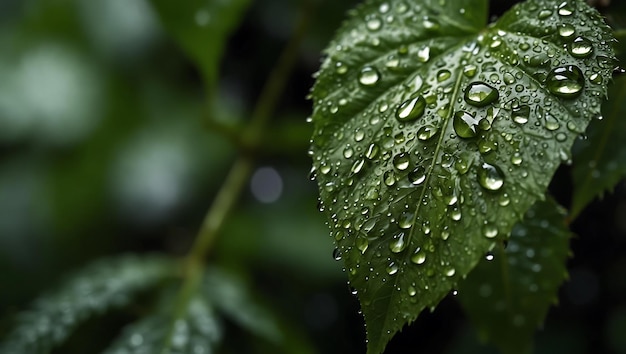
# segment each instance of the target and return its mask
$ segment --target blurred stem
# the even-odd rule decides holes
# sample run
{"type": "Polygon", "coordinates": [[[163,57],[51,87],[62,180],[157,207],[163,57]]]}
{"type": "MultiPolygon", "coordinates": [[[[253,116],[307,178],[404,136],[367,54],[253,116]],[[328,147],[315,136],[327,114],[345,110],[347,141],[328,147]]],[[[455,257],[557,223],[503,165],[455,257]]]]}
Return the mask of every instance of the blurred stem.
{"type": "MultiPolygon", "coordinates": [[[[297,60],[298,50],[310,21],[312,10],[312,4],[311,0],[305,0],[300,10],[300,15],[295,29],[294,34],[280,56],[261,92],[249,123],[242,136],[245,147],[253,148],[260,143],[266,126],[274,111],[297,60]]],[[[253,159],[246,153],[242,152],[231,168],[211,207],[207,213],[194,243],[187,257],[189,272],[194,275],[196,268],[201,265],[210,251],[225,220],[235,205],[251,173],[254,163],[253,159]]]]}

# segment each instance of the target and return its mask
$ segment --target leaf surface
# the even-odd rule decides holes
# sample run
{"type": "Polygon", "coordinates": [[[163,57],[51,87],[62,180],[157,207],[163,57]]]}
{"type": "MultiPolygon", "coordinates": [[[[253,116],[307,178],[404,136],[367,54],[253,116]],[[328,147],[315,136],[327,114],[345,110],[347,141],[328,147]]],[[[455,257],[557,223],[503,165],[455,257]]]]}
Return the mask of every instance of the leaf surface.
{"type": "Polygon", "coordinates": [[[472,269],[497,240],[507,238],[513,226],[536,200],[542,199],[553,174],[562,160],[568,160],[572,143],[593,116],[597,116],[614,64],[611,32],[597,12],[582,1],[529,1],[515,6],[491,26],[484,28],[486,1],[429,1],[368,1],[354,11],[329,46],[312,93],[314,130],[311,149],[315,174],[320,190],[321,208],[326,211],[337,248],[335,257],[343,259],[352,286],[357,290],[366,322],[369,353],[380,353],[393,335],[426,308],[432,308],[472,269]]]}
{"type": "Polygon", "coordinates": [[[100,314],[112,308],[117,308],[127,305],[136,293],[147,289],[168,278],[175,276],[176,268],[171,260],[158,256],[142,257],[128,256],[120,258],[96,262],[69,279],[69,281],[55,293],[42,297],[35,302],[32,309],[19,316],[17,325],[0,349],[0,353],[48,353],[55,346],[67,339],[74,329],[92,316],[100,314]]]}
{"type": "Polygon", "coordinates": [[[477,328],[481,338],[496,345],[503,353],[513,354],[532,353],[532,339],[536,329],[541,326],[551,304],[556,303],[560,285],[567,278],[566,263],[569,253],[569,240],[571,235],[565,223],[566,211],[553,200],[549,199],[537,203],[527,212],[523,221],[515,225],[505,250],[501,243],[470,273],[467,279],[460,283],[458,298],[468,316],[477,328]]]}
{"type": "Polygon", "coordinates": [[[182,1],[160,0],[150,0],[166,28],[176,40],[189,57],[195,61],[203,75],[207,86],[211,88],[216,80],[220,61],[226,41],[231,33],[237,26],[249,4],[250,0],[194,0],[182,1]]]}

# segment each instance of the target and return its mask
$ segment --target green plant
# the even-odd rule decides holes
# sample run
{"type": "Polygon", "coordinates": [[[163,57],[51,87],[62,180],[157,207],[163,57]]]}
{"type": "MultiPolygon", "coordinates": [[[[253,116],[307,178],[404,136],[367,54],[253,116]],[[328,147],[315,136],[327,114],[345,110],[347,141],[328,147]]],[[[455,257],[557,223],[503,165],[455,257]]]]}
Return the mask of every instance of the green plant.
{"type": "MultiPolygon", "coordinates": [[[[309,153],[313,160],[312,175],[320,186],[320,209],[326,213],[336,246],[334,258],[342,261],[363,310],[367,327],[368,353],[381,353],[394,335],[426,309],[433,309],[452,291],[483,338],[509,354],[531,352],[533,334],[544,319],[566,274],[570,235],[568,226],[593,198],[616,185],[626,174],[625,154],[612,154],[608,147],[619,146],[624,80],[616,79],[608,104],[602,104],[617,66],[614,34],[597,11],[581,0],[529,0],[516,5],[489,26],[487,0],[366,1],[354,9],[329,46],[311,94],[313,134],[309,153]],[[574,178],[573,201],[569,213],[546,192],[556,170],[562,163],[571,164],[574,178]],[[572,148],[590,124],[589,139],[572,148]]],[[[210,120],[210,126],[238,144],[240,152],[220,188],[186,257],[179,259],[161,255],[120,257],[93,264],[69,279],[58,291],[43,297],[18,318],[18,324],[0,349],[1,353],[48,353],[90,317],[130,305],[136,298],[148,295],[152,304],[139,320],[125,328],[106,353],[210,353],[223,341],[224,318],[266,340],[271,349],[307,351],[307,345],[284,345],[299,339],[280,316],[255,298],[254,291],[230,268],[207,261],[255,166],[254,151],[269,143],[267,128],[295,61],[298,47],[306,31],[310,4],[306,2],[299,24],[266,84],[244,128],[210,120]]],[[[197,66],[205,86],[210,115],[218,112],[218,65],[227,37],[236,27],[249,1],[188,1],[181,4],[164,0],[150,1],[167,30],[197,66]]]]}

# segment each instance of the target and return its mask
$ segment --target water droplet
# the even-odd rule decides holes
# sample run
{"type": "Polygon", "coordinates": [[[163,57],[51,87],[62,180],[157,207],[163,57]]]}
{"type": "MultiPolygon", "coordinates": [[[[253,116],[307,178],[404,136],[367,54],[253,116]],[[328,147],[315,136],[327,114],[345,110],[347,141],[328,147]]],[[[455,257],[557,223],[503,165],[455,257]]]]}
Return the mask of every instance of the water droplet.
{"type": "Polygon", "coordinates": [[[483,163],[479,169],[478,174],[478,181],[481,186],[486,189],[492,191],[497,191],[503,186],[504,182],[504,177],[502,172],[497,166],[488,164],[489,163],[483,163]]]}
{"type": "Polygon", "coordinates": [[[416,288],[412,285],[408,287],[408,292],[409,296],[414,297],[417,293],[416,288]]]}
{"type": "Polygon", "coordinates": [[[471,105],[479,107],[483,107],[490,104],[494,102],[499,98],[499,94],[498,90],[491,86],[485,83],[481,82],[472,82],[465,90],[464,98],[466,102],[471,105]]]}
{"type": "Polygon", "coordinates": [[[378,145],[374,143],[370,144],[365,154],[365,157],[370,160],[373,160],[378,155],[379,149],[378,145]]]}
{"type": "Polygon", "coordinates": [[[543,10],[541,10],[538,15],[538,18],[542,20],[544,20],[551,16],[552,15],[552,11],[547,9],[543,10]]]}
{"type": "Polygon", "coordinates": [[[437,80],[438,82],[442,82],[450,78],[451,76],[451,72],[448,70],[446,69],[442,69],[444,70],[440,70],[437,74],[437,80]]]}
{"type": "Polygon", "coordinates": [[[445,271],[445,275],[449,277],[451,277],[455,275],[456,271],[454,268],[449,268],[445,271]]]}
{"type": "Polygon", "coordinates": [[[355,241],[357,249],[363,254],[365,253],[369,246],[368,241],[366,237],[357,237],[356,241],[355,241]]]}
{"type": "Polygon", "coordinates": [[[530,107],[527,105],[520,105],[522,106],[517,106],[513,107],[512,112],[512,118],[516,123],[523,124],[527,123],[529,118],[530,112],[530,107]]]}
{"type": "Polygon", "coordinates": [[[367,28],[371,31],[376,31],[380,29],[382,25],[382,21],[377,17],[372,17],[374,18],[369,19],[366,23],[367,28]]]}
{"type": "Polygon", "coordinates": [[[353,156],[354,152],[354,150],[349,146],[348,146],[344,149],[343,154],[344,158],[349,159],[353,156]]]}
{"type": "Polygon", "coordinates": [[[511,163],[513,163],[515,165],[520,165],[523,161],[523,160],[520,153],[519,152],[515,152],[511,157],[511,163]]]}
{"type": "Polygon", "coordinates": [[[469,78],[474,77],[477,71],[477,66],[472,64],[467,64],[463,69],[463,74],[469,78]]]}
{"type": "Polygon", "coordinates": [[[378,70],[373,67],[369,66],[367,66],[363,68],[359,74],[359,78],[358,79],[360,84],[364,86],[373,86],[377,84],[379,80],[380,76],[378,70]]]}
{"type": "Polygon", "coordinates": [[[408,178],[410,182],[414,185],[419,185],[425,181],[426,177],[426,170],[422,166],[418,166],[408,174],[408,178]]]}
{"type": "Polygon", "coordinates": [[[557,141],[562,142],[566,141],[567,139],[567,135],[565,133],[559,132],[561,133],[557,133],[555,137],[557,141]]]}
{"type": "Polygon", "coordinates": [[[397,155],[396,155],[393,160],[394,167],[401,171],[405,170],[409,167],[410,161],[410,157],[408,153],[401,153],[397,155]]]}
{"type": "Polygon", "coordinates": [[[433,126],[422,126],[418,131],[418,139],[422,141],[426,141],[430,139],[435,136],[438,132],[440,128],[433,126]]]}
{"type": "Polygon", "coordinates": [[[387,170],[383,175],[383,181],[385,184],[386,185],[390,187],[393,186],[396,182],[396,178],[394,172],[390,170],[387,170]]]}
{"type": "Polygon", "coordinates": [[[560,36],[564,38],[568,38],[574,35],[575,31],[575,29],[572,25],[568,24],[565,24],[560,27],[559,26],[558,32],[560,36]]]}
{"type": "Polygon", "coordinates": [[[572,4],[571,5],[568,1],[564,1],[559,5],[558,14],[562,16],[568,16],[572,15],[575,10],[572,4]]]}
{"type": "Polygon", "coordinates": [[[396,119],[400,122],[406,122],[413,121],[421,117],[424,113],[426,105],[426,101],[422,95],[417,96],[404,102],[400,105],[396,111],[396,119]]]}
{"type": "Polygon", "coordinates": [[[390,275],[394,275],[398,272],[399,268],[395,263],[396,262],[391,262],[386,269],[387,273],[390,275]]]}
{"type": "Polygon", "coordinates": [[[544,120],[544,124],[545,128],[551,131],[553,131],[559,129],[560,127],[559,121],[551,114],[547,112],[546,113],[544,120]]]}
{"type": "Polygon", "coordinates": [[[459,137],[464,138],[472,138],[476,136],[477,127],[479,122],[474,116],[467,112],[463,111],[459,111],[455,113],[453,120],[453,126],[456,133],[459,137]]]}
{"type": "Polygon", "coordinates": [[[391,242],[389,246],[391,252],[395,253],[399,253],[405,250],[405,249],[407,245],[406,245],[404,237],[405,237],[405,233],[403,232],[398,233],[391,242]]]}
{"type": "Polygon", "coordinates": [[[564,98],[574,98],[581,94],[584,87],[585,80],[582,71],[576,66],[572,65],[568,65],[563,67],[558,67],[552,70],[548,75],[546,79],[546,84],[550,92],[555,95],[564,98]]]}
{"type": "Polygon", "coordinates": [[[598,73],[593,73],[589,78],[590,81],[595,84],[602,84],[603,82],[602,76],[598,73]]]}
{"type": "Polygon", "coordinates": [[[335,248],[333,251],[333,258],[337,261],[341,260],[342,257],[339,248],[335,248]]]}
{"type": "Polygon", "coordinates": [[[593,50],[593,46],[591,41],[583,37],[576,37],[567,47],[568,51],[573,57],[578,58],[584,58],[588,57],[592,54],[593,50]]]}
{"type": "Polygon", "coordinates": [[[344,238],[344,233],[341,231],[336,231],[334,237],[336,241],[340,241],[341,240],[344,238]]]}
{"type": "Polygon", "coordinates": [[[335,65],[335,72],[340,75],[346,74],[348,69],[348,67],[341,62],[337,62],[335,65]]]}
{"type": "Polygon", "coordinates": [[[487,223],[483,225],[482,230],[483,235],[487,238],[495,238],[498,234],[498,230],[496,226],[494,224],[490,223],[487,223]]]}
{"type": "Polygon", "coordinates": [[[424,63],[429,61],[430,57],[430,47],[426,46],[418,50],[417,55],[418,62],[419,61],[424,63]]]}
{"type": "Polygon", "coordinates": [[[495,258],[493,253],[489,252],[488,252],[485,257],[485,258],[487,261],[491,261],[495,258]]]}
{"type": "Polygon", "coordinates": [[[358,159],[353,165],[351,169],[352,173],[354,174],[358,174],[362,169],[364,165],[365,161],[364,159],[358,159]]]}
{"type": "Polygon", "coordinates": [[[407,212],[403,212],[400,216],[398,222],[398,227],[402,229],[408,229],[412,227],[413,220],[414,216],[412,213],[407,212]]]}
{"type": "Polygon", "coordinates": [[[426,259],[426,253],[419,248],[418,248],[415,253],[411,256],[411,262],[415,264],[420,265],[424,263],[426,259]]]}

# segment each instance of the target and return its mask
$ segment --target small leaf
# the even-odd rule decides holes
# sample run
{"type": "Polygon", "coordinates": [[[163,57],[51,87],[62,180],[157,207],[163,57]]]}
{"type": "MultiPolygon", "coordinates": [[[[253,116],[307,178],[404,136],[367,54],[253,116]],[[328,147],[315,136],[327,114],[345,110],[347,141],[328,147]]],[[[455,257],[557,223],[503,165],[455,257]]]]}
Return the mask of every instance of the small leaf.
{"type": "Polygon", "coordinates": [[[550,305],[557,302],[558,288],[567,277],[566,263],[569,253],[569,239],[571,235],[565,223],[566,211],[551,199],[536,203],[526,214],[525,219],[514,227],[506,248],[497,247],[471,272],[466,280],[460,283],[458,298],[470,319],[477,328],[481,338],[496,345],[504,353],[513,354],[532,353],[532,340],[535,330],[542,325],[550,305]]]}
{"type": "Polygon", "coordinates": [[[68,282],[55,293],[42,297],[35,302],[32,309],[19,316],[17,326],[0,349],[0,353],[30,353],[48,353],[54,346],[63,342],[80,323],[95,315],[101,314],[112,308],[117,308],[127,305],[138,292],[145,290],[170,277],[174,277],[177,269],[171,260],[157,256],[141,257],[127,256],[119,258],[101,261],[94,263],[70,278],[68,282]]]}
{"type": "Polygon", "coordinates": [[[246,0],[192,0],[186,1],[150,0],[156,10],[164,25],[183,49],[196,63],[203,74],[206,84],[211,88],[216,80],[220,60],[224,46],[228,37],[238,24],[250,1],[246,0]]]}
{"type": "Polygon", "coordinates": [[[323,208],[327,213],[337,247],[336,256],[344,261],[352,286],[357,290],[366,321],[369,353],[381,353],[391,337],[426,308],[432,308],[469,272],[498,239],[506,239],[517,220],[543,195],[558,165],[567,159],[573,142],[593,116],[597,116],[615,64],[611,32],[597,12],[580,0],[536,0],[518,4],[492,25],[484,29],[486,1],[393,1],[368,1],[355,10],[330,45],[312,92],[314,129],[311,152],[323,208]]]}
{"type": "Polygon", "coordinates": [[[222,337],[222,328],[212,308],[197,293],[190,301],[184,315],[172,322],[174,311],[167,311],[151,315],[125,328],[121,335],[104,354],[183,354],[212,353],[216,344],[220,342],[222,337]]]}
{"type": "Polygon", "coordinates": [[[230,273],[214,268],[208,269],[203,282],[203,292],[210,300],[220,312],[222,312],[241,327],[268,340],[276,342],[280,340],[280,332],[277,321],[272,314],[272,312],[267,310],[255,297],[245,285],[242,280],[230,273]]]}
{"type": "Polygon", "coordinates": [[[589,126],[588,135],[588,140],[581,141],[580,147],[576,152],[573,170],[574,190],[571,211],[572,218],[576,217],[588,203],[598,196],[602,196],[604,192],[612,190],[616,184],[626,176],[626,131],[626,77],[619,77],[609,89],[609,100],[603,107],[603,120],[594,122],[589,126]]]}

